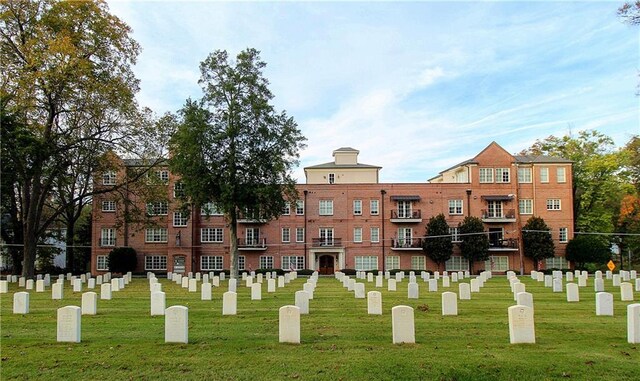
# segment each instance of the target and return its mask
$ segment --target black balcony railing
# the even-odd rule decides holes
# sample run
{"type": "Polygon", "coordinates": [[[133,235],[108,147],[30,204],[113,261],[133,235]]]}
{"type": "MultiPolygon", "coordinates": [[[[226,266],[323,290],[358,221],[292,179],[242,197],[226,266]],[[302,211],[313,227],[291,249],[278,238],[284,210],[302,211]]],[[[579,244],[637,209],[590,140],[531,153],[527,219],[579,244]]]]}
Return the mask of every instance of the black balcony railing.
{"type": "Polygon", "coordinates": [[[266,238],[239,238],[238,241],[238,248],[243,249],[266,249],[267,244],[266,243],[266,238]]]}
{"type": "Polygon", "coordinates": [[[422,239],[418,238],[414,238],[410,239],[406,238],[404,239],[400,239],[394,238],[392,241],[392,248],[395,249],[418,249],[422,248],[422,239]]]}
{"type": "Polygon", "coordinates": [[[342,247],[341,238],[314,238],[313,237],[312,242],[313,247],[342,247]]]}
{"type": "Polygon", "coordinates": [[[480,212],[482,212],[482,219],[515,219],[516,217],[515,210],[513,209],[498,211],[484,209],[480,212]]]}
{"type": "Polygon", "coordinates": [[[513,238],[505,239],[491,239],[490,237],[489,246],[490,250],[517,250],[518,248],[518,239],[513,238]]]}
{"type": "Polygon", "coordinates": [[[391,213],[391,219],[421,219],[421,210],[392,210],[391,213]]]}

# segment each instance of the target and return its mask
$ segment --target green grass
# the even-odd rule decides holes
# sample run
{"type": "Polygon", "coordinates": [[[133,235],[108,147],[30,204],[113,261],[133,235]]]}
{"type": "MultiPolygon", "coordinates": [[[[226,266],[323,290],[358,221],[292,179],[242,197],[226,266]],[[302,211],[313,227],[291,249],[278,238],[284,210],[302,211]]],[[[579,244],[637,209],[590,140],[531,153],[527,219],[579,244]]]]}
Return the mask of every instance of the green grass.
{"type": "MultiPolygon", "coordinates": [[[[113,301],[98,300],[98,316],[82,316],[82,343],[56,343],[56,308],[68,305],[80,305],[81,293],[73,293],[67,281],[64,300],[50,300],[51,291],[30,294],[30,314],[12,315],[12,297],[18,286],[10,283],[10,293],[0,295],[1,380],[59,379],[66,377],[91,380],[130,379],[284,380],[288,379],[367,380],[549,380],[567,378],[574,380],[636,380],[640,378],[640,352],[637,345],[626,343],[626,306],[609,281],[605,281],[606,290],[614,293],[615,317],[596,317],[593,278],[580,292],[581,303],[567,303],[565,293],[555,293],[527,277],[520,278],[534,296],[536,344],[510,346],[506,308],[514,304],[507,279],[495,276],[469,301],[458,301],[459,316],[441,316],[440,295],[443,291],[457,291],[457,284],[432,294],[420,279],[420,300],[407,300],[407,280],[399,284],[396,293],[377,288],[383,295],[383,316],[368,316],[366,300],[357,300],[335,278],[319,278],[309,314],[301,317],[301,345],[278,344],[278,307],[294,303],[294,294],[307,279],[300,278],[271,295],[263,285],[263,301],[250,301],[250,288],[238,287],[238,316],[222,316],[222,294],[226,287],[214,288],[214,301],[200,301],[200,293],[192,293],[162,278],[163,289],[167,294],[167,306],[180,304],[189,307],[189,344],[164,344],[164,316],[150,317],[149,287],[146,279],[136,279],[124,290],[113,294],[113,301]],[[390,308],[402,304],[415,308],[416,345],[392,345],[390,308]],[[423,312],[415,307],[426,305],[429,309],[423,312]]],[[[364,281],[368,292],[375,289],[374,284],[364,281]]]]}

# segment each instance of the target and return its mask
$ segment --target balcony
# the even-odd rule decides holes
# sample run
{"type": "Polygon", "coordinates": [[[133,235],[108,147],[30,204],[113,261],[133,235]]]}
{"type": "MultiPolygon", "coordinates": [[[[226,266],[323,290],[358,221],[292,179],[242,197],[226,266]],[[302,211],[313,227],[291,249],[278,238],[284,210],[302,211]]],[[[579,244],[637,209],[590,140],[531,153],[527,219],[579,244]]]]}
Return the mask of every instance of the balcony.
{"type": "Polygon", "coordinates": [[[255,251],[263,251],[267,249],[266,238],[239,238],[237,242],[238,242],[238,250],[255,251]]]}
{"type": "Polygon", "coordinates": [[[245,213],[240,212],[238,215],[237,221],[238,223],[249,224],[263,224],[267,222],[267,219],[259,215],[259,213],[245,213]]]}
{"type": "Polygon", "coordinates": [[[515,210],[511,209],[503,211],[498,211],[483,209],[482,212],[482,221],[486,223],[507,223],[516,222],[516,217],[515,210]]]}
{"type": "Polygon", "coordinates": [[[331,248],[331,247],[342,248],[341,238],[313,238],[312,241],[312,247],[331,248]]]}
{"type": "Polygon", "coordinates": [[[422,250],[422,239],[418,238],[414,238],[412,239],[393,239],[391,249],[394,250],[422,250]]]}
{"type": "Polygon", "coordinates": [[[509,238],[511,239],[495,239],[497,240],[490,239],[489,246],[489,251],[517,251],[519,247],[518,246],[518,239],[509,238]]]}
{"type": "Polygon", "coordinates": [[[421,214],[421,210],[405,210],[399,209],[401,210],[391,210],[391,222],[396,223],[418,223],[422,222],[421,214]]]}

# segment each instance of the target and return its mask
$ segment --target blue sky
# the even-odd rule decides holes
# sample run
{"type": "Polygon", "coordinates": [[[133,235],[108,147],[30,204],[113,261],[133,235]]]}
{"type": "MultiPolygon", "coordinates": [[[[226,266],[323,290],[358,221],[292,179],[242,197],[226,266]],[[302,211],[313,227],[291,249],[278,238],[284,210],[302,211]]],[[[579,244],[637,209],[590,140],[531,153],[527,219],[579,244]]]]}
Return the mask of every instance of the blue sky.
{"type": "Polygon", "coordinates": [[[180,109],[188,97],[201,98],[198,64],[213,50],[225,49],[233,56],[249,46],[260,50],[276,107],[294,117],[308,141],[295,176],[304,183],[303,167],[331,161],[333,149],[348,146],[360,150],[359,162],[382,166],[381,182],[422,182],[455,163],[471,158],[494,140],[513,154],[550,135],[559,136],[585,129],[595,129],[612,137],[619,147],[640,131],[640,97],[635,96],[640,66],[640,28],[622,24],[615,14],[621,2],[257,2],[109,1],[110,10],[133,28],[133,36],[144,48],[134,70],[141,82],[139,102],[159,114],[180,109]]]}

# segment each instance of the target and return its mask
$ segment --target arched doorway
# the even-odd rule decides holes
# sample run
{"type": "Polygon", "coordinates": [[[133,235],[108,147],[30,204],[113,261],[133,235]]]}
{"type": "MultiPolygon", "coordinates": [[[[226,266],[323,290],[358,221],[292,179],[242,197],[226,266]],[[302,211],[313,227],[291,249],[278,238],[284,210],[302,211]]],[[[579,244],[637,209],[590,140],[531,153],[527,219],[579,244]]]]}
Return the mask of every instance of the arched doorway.
{"type": "Polygon", "coordinates": [[[334,274],[334,256],[332,255],[323,255],[319,257],[319,274],[324,275],[330,275],[334,274]]]}

